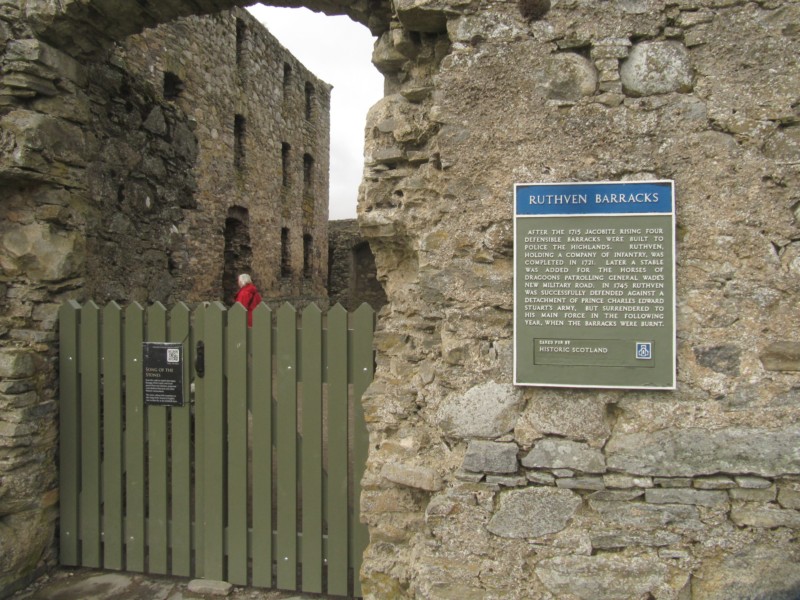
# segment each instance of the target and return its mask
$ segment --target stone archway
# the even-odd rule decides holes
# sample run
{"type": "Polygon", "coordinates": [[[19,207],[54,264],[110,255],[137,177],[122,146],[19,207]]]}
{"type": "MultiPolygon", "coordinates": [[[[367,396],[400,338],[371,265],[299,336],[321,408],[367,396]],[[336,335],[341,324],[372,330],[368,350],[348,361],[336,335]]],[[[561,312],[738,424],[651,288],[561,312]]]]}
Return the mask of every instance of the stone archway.
{"type": "MultiPolygon", "coordinates": [[[[370,112],[366,134],[366,166],[358,217],[390,299],[377,340],[378,372],[365,404],[372,435],[364,504],[372,539],[361,575],[371,598],[674,597],[734,597],[795,594],[799,585],[796,533],[800,526],[796,446],[798,345],[789,333],[798,329],[796,190],[800,185],[796,93],[800,75],[794,51],[800,7],[791,1],[724,3],[700,0],[669,4],[641,0],[498,3],[410,2],[314,5],[310,8],[348,13],[380,36],[372,59],[386,77],[386,97],[370,112]],[[514,182],[637,179],[674,178],[678,192],[678,390],[668,393],[514,388],[511,375],[513,251],[510,194],[514,182]]],[[[197,11],[212,13],[244,2],[117,2],[118,12],[106,11],[107,2],[72,1],[5,6],[0,27],[4,63],[25,67],[3,70],[0,174],[45,224],[4,207],[4,269],[18,275],[6,285],[7,342],[2,352],[4,394],[17,396],[48,389],[52,301],[82,290],[81,265],[66,266],[54,280],[26,275],[45,239],[68,250],[94,222],[83,174],[93,141],[81,103],[52,101],[92,90],[84,62],[99,49],[148,25],[197,11]]],[[[42,523],[52,518],[53,493],[43,495],[30,510],[42,523]]],[[[52,454],[48,430],[32,434],[30,444],[52,454]]],[[[146,209],[148,190],[125,184],[125,189],[146,209]]],[[[44,409],[54,410],[47,391],[35,396],[44,409]]],[[[114,186],[98,196],[113,201],[120,187],[114,186]]],[[[13,425],[15,439],[30,435],[13,425]]]]}

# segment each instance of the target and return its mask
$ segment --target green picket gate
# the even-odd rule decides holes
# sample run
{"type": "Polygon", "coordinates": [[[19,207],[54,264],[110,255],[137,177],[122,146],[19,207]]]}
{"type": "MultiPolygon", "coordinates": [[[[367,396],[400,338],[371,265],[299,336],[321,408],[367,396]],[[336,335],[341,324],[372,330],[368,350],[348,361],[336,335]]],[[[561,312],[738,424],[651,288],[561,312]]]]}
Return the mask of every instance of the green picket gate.
{"type": "Polygon", "coordinates": [[[288,304],[275,311],[262,304],[254,311],[252,328],[247,326],[247,311],[239,304],[228,310],[220,303],[206,303],[192,311],[182,303],[168,311],[162,304],[98,307],[94,302],[62,304],[59,315],[60,357],[60,560],[63,565],[229,581],[236,585],[359,597],[361,593],[358,575],[368,534],[359,517],[360,482],[366,460],[367,436],[360,400],[374,373],[373,334],[376,313],[366,304],[351,314],[338,305],[325,314],[312,304],[299,314],[288,304]],[[183,406],[153,404],[146,393],[143,347],[160,342],[181,344],[183,406]]]}

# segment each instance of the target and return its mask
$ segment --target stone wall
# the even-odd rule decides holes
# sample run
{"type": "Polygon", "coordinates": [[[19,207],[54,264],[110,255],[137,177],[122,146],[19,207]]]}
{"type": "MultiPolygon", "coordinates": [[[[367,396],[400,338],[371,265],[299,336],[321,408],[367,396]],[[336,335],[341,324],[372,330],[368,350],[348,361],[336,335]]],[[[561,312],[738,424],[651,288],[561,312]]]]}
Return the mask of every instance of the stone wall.
{"type": "Polygon", "coordinates": [[[375,258],[368,244],[361,234],[356,220],[338,220],[329,222],[329,253],[328,296],[330,305],[338,303],[350,311],[355,310],[363,303],[367,303],[378,311],[388,302],[382,286],[377,277],[375,258]]]}
{"type": "Polygon", "coordinates": [[[377,44],[374,60],[387,77],[387,95],[369,114],[366,170],[359,222],[373,250],[389,300],[378,337],[378,376],[365,401],[372,436],[363,508],[372,535],[363,572],[369,597],[480,598],[696,598],[793,597],[800,594],[797,426],[797,305],[798,97],[800,71],[790,49],[797,41],[798,3],[624,0],[604,2],[564,1],[479,4],[397,2],[397,20],[377,44]],[[674,179],[677,192],[677,322],[678,386],[674,392],[516,388],[512,383],[512,192],[514,183],[643,179],[674,179]]]}
{"type": "MultiPolygon", "coordinates": [[[[800,180],[797,41],[800,5],[789,0],[523,0],[515,2],[414,1],[334,6],[311,0],[308,7],[353,14],[380,36],[372,59],[386,77],[386,96],[368,115],[365,176],[359,201],[359,224],[372,250],[389,302],[381,312],[376,378],[364,402],[372,438],[361,508],[371,531],[361,578],[368,598],[486,599],[491,598],[789,598],[799,595],[800,461],[796,448],[798,413],[798,191],[800,180]],[[674,179],[677,193],[677,389],[673,391],[581,390],[513,387],[512,382],[512,186],[517,182],[649,179],[674,179]]],[[[2,114],[9,117],[8,90],[16,85],[7,63],[29,25],[49,46],[34,43],[35,81],[24,86],[26,108],[53,95],[26,127],[0,140],[0,171],[21,199],[60,224],[39,228],[64,246],[67,264],[91,227],[68,215],[87,197],[66,186],[83,167],[82,138],[60,114],[75,107],[64,93],[82,73],[68,58],[93,53],[147,25],[196,11],[213,12],[242,2],[172,0],[158,4],[121,1],[117,20],[98,2],[26,2],[24,16],[14,2],[0,4],[3,63],[2,114]]],[[[28,286],[28,270],[44,263],[21,260],[18,279],[27,285],[6,284],[6,298],[28,298],[8,305],[26,314],[9,361],[17,365],[3,381],[6,407],[32,388],[47,411],[46,371],[23,366],[48,354],[52,311],[40,309],[80,282],[72,276],[28,286]]],[[[49,429],[31,426],[30,440],[46,463],[49,429]]],[[[7,232],[25,227],[16,211],[5,214],[7,232]]],[[[43,492],[33,505],[44,516],[53,497],[43,492]]],[[[3,422],[36,422],[18,412],[3,422]]],[[[66,264],[66,273],[80,273],[82,266],[66,264]]]]}
{"type": "Polygon", "coordinates": [[[77,58],[34,36],[35,18],[27,20],[33,4],[0,3],[0,236],[0,598],[56,561],[54,542],[58,495],[55,459],[57,439],[56,318],[59,304],[67,299],[171,304],[177,301],[233,300],[224,290],[240,269],[251,271],[266,299],[326,302],[329,115],[330,86],[314,77],[247,13],[239,9],[207,17],[190,17],[123,40],[114,48],[97,46],[94,56],[77,58]],[[282,160],[282,144],[292,146],[287,161],[282,160]]]}

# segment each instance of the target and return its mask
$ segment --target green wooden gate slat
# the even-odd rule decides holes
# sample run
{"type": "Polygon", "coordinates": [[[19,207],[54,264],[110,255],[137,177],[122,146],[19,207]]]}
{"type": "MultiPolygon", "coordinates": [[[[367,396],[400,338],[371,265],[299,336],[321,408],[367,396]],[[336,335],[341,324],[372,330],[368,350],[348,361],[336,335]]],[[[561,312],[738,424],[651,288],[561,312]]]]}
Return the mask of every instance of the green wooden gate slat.
{"type": "MultiPolygon", "coordinates": [[[[147,549],[148,565],[148,573],[166,574],[168,570],[168,485],[167,406],[147,405],[146,410],[148,469],[147,549]]],[[[167,337],[166,326],[166,308],[160,303],[156,303],[147,308],[146,338],[148,342],[166,342],[167,337]]]]}
{"type": "Polygon", "coordinates": [[[243,305],[237,303],[228,311],[227,344],[227,404],[228,450],[227,454],[228,488],[227,492],[228,566],[227,581],[239,585],[246,585],[248,581],[248,567],[247,536],[248,532],[247,509],[248,438],[247,431],[247,380],[248,374],[247,311],[243,305]]]}
{"type": "Polygon", "coordinates": [[[144,338],[144,309],[138,303],[132,303],[125,311],[124,361],[125,377],[125,426],[124,443],[126,514],[125,536],[126,544],[126,570],[144,573],[145,565],[145,444],[142,345],[144,338]]]}
{"type": "Polygon", "coordinates": [[[273,561],[272,538],[273,527],[272,518],[272,465],[273,461],[272,414],[272,311],[263,304],[254,310],[252,333],[253,342],[252,353],[252,371],[251,402],[253,423],[252,428],[253,433],[252,440],[253,489],[252,502],[253,511],[252,572],[253,586],[272,587],[272,565],[273,561]]]}
{"type": "Polygon", "coordinates": [[[171,524],[171,574],[187,577],[191,575],[191,426],[190,367],[192,360],[190,333],[190,311],[184,303],[178,303],[170,312],[168,341],[176,343],[183,342],[182,357],[184,362],[183,381],[184,406],[170,408],[171,426],[171,524]]]}
{"type": "Polygon", "coordinates": [[[79,521],[81,544],[81,564],[90,567],[100,567],[102,563],[101,550],[101,516],[100,421],[100,355],[99,310],[96,304],[90,301],[83,308],[81,316],[80,333],[81,338],[79,351],[81,379],[80,437],[81,441],[81,483],[79,521]]]}
{"type": "Polygon", "coordinates": [[[353,456],[352,460],[353,496],[352,500],[353,510],[351,518],[351,563],[353,570],[354,587],[353,594],[358,597],[362,596],[359,573],[364,551],[368,543],[368,529],[360,519],[361,480],[364,473],[368,451],[368,434],[365,423],[362,401],[362,396],[374,378],[373,339],[375,312],[368,304],[362,304],[353,315],[352,363],[353,369],[353,398],[352,402],[353,416],[353,456]]]}
{"type": "Polygon", "coordinates": [[[123,475],[124,469],[122,451],[123,419],[122,372],[122,309],[112,301],[103,309],[102,328],[103,416],[103,468],[102,472],[103,490],[103,535],[104,567],[108,569],[120,570],[124,568],[123,561],[123,475]]]}
{"type": "Polygon", "coordinates": [[[206,309],[205,336],[205,399],[203,431],[204,437],[204,513],[202,518],[204,553],[203,577],[207,579],[225,580],[224,559],[224,408],[224,331],[226,312],[225,308],[220,302],[213,302],[206,309]]]}
{"type": "Polygon", "coordinates": [[[328,360],[328,486],[327,494],[328,562],[328,593],[339,595],[348,595],[348,560],[349,556],[348,543],[348,481],[347,472],[348,450],[348,369],[347,360],[348,314],[342,306],[338,304],[328,312],[327,356],[328,360]]]}
{"type": "Polygon", "coordinates": [[[302,388],[303,392],[302,407],[301,487],[302,491],[302,591],[317,593],[323,592],[323,571],[322,466],[323,447],[322,442],[322,312],[314,305],[310,305],[302,312],[302,330],[301,347],[303,359],[302,388]]]}
{"type": "MultiPolygon", "coordinates": [[[[204,578],[205,560],[205,531],[203,526],[205,515],[205,450],[206,392],[205,375],[201,376],[198,372],[197,355],[191,366],[194,379],[194,444],[193,448],[194,470],[194,517],[193,526],[194,548],[194,576],[204,578]]],[[[198,347],[202,343],[203,351],[203,367],[205,363],[205,325],[207,309],[201,305],[195,313],[193,327],[194,334],[193,338],[195,353],[198,347]]]]}
{"type": "Polygon", "coordinates": [[[68,301],[59,308],[59,458],[60,526],[59,553],[61,565],[75,566],[80,564],[79,549],[78,515],[79,475],[80,438],[78,405],[79,399],[79,323],[81,307],[76,301],[68,301]]]}
{"type": "Polygon", "coordinates": [[[277,423],[276,448],[277,456],[277,483],[278,487],[277,500],[277,546],[276,550],[277,570],[277,587],[281,589],[296,589],[297,575],[297,459],[296,455],[297,435],[297,384],[296,377],[297,367],[296,310],[288,304],[284,304],[277,312],[277,423]]]}

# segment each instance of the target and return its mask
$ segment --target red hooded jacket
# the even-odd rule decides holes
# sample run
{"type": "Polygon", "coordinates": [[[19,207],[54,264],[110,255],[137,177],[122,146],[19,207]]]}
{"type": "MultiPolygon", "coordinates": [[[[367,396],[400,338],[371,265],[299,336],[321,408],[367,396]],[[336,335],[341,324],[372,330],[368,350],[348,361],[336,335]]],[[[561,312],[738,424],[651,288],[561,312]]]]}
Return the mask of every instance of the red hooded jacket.
{"type": "Polygon", "coordinates": [[[240,288],[235,297],[235,301],[243,305],[248,310],[248,327],[252,327],[252,314],[254,309],[261,303],[262,299],[254,284],[249,283],[240,288]]]}

